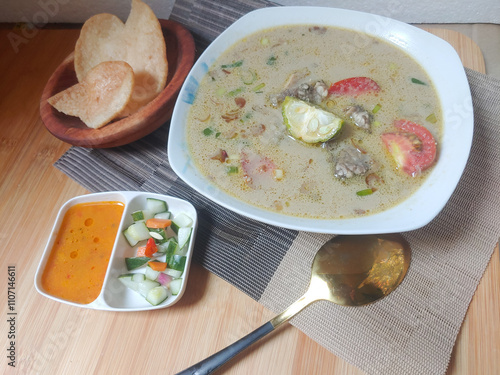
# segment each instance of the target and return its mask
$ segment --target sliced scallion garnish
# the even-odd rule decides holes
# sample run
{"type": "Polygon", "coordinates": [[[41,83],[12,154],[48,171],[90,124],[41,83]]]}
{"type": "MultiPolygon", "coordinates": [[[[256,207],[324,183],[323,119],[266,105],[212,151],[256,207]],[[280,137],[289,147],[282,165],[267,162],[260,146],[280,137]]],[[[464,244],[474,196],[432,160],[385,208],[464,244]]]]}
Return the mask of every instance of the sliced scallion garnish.
{"type": "Polygon", "coordinates": [[[258,85],[253,88],[254,93],[255,92],[259,92],[264,86],[265,88],[265,83],[262,83],[258,85]]]}
{"type": "Polygon", "coordinates": [[[437,119],[434,113],[430,114],[430,115],[426,117],[426,121],[427,121],[431,123],[436,123],[437,121],[437,119]]]}
{"type": "Polygon", "coordinates": [[[268,59],[266,64],[269,65],[274,65],[277,59],[277,57],[275,56],[270,56],[272,57],[268,57],[270,58],[268,59]]]}
{"type": "Polygon", "coordinates": [[[249,69],[242,72],[241,71],[240,77],[242,81],[245,85],[249,85],[255,82],[256,78],[257,80],[257,75],[255,71],[249,69]]]}
{"type": "Polygon", "coordinates": [[[373,192],[374,191],[370,188],[362,190],[356,192],[357,195],[360,196],[367,196],[372,194],[373,192]]]}
{"type": "Polygon", "coordinates": [[[208,127],[203,130],[203,134],[206,136],[209,136],[213,134],[214,130],[212,128],[208,127]]]}
{"type": "Polygon", "coordinates": [[[238,174],[239,170],[240,169],[236,166],[227,166],[226,168],[226,172],[229,176],[230,175],[238,174]]]}
{"type": "Polygon", "coordinates": [[[239,94],[244,91],[244,88],[240,87],[241,88],[238,88],[228,92],[228,95],[231,96],[235,96],[239,94]]]}
{"type": "Polygon", "coordinates": [[[423,85],[427,85],[426,83],[416,78],[411,78],[411,82],[416,84],[423,85]]]}
{"type": "Polygon", "coordinates": [[[226,64],[220,66],[222,67],[220,68],[225,69],[239,67],[243,64],[243,60],[239,60],[239,61],[234,62],[230,64],[226,64]]]}
{"type": "Polygon", "coordinates": [[[222,87],[218,88],[216,91],[216,95],[220,97],[222,97],[226,92],[226,90],[222,87]]]}

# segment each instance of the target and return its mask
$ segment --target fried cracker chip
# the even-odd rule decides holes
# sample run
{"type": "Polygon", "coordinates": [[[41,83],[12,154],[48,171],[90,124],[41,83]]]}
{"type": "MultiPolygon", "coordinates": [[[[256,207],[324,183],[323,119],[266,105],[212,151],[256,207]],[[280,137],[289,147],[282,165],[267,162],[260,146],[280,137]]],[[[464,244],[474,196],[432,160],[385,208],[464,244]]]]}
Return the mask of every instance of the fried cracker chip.
{"type": "Polygon", "coordinates": [[[121,61],[107,61],[99,64],[88,72],[79,83],[49,98],[48,102],[59,111],[69,115],[79,117],[88,127],[96,129],[105,125],[117,117],[123,110],[129,102],[134,88],[134,73],[131,66],[125,62],[121,61]]]}
{"type": "Polygon", "coordinates": [[[79,82],[88,71],[102,61],[126,61],[132,68],[135,75],[135,85],[131,100],[120,116],[126,116],[136,111],[156,97],[165,87],[168,71],[168,64],[166,56],[166,47],[160,23],[149,6],[139,0],[132,0],[132,9],[125,24],[116,16],[108,14],[99,14],[90,18],[83,26],[75,50],[75,69],[79,82]]]}

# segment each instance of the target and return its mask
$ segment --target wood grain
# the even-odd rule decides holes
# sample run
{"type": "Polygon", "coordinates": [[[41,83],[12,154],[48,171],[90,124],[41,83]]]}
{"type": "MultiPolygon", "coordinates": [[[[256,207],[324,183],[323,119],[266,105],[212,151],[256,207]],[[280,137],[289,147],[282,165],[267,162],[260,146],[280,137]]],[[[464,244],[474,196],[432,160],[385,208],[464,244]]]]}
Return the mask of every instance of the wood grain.
{"type": "MultiPolygon", "coordinates": [[[[2,243],[3,285],[0,289],[2,317],[1,327],[3,348],[7,347],[7,306],[6,265],[16,265],[16,369],[8,367],[5,352],[0,358],[0,369],[7,374],[86,374],[174,373],[226,346],[271,318],[275,315],[232,286],[196,264],[192,266],[186,292],[182,300],[171,308],[149,312],[119,313],[82,309],[58,303],[39,295],[34,288],[34,275],[58,209],[67,199],[88,192],[52,166],[69,146],[51,135],[44,126],[39,115],[39,101],[44,87],[52,73],[73,48],[79,33],[78,29],[61,27],[42,30],[15,30],[4,25],[0,30],[0,73],[0,171],[1,175],[0,236],[2,243]]],[[[499,253],[497,249],[472,301],[453,353],[448,375],[495,374],[500,367],[500,325],[499,321],[500,279],[499,253]]],[[[225,366],[220,374],[364,374],[360,370],[332,354],[292,326],[286,325],[225,366]]],[[[458,50],[465,66],[483,72],[484,64],[477,48],[462,34],[431,30],[449,41],[458,50]]]]}
{"type": "Polygon", "coordinates": [[[420,28],[429,32],[449,42],[457,51],[465,67],[484,73],[485,73],[485,64],[483,56],[479,47],[472,39],[456,31],[448,29],[440,29],[421,27],[420,28]]]}

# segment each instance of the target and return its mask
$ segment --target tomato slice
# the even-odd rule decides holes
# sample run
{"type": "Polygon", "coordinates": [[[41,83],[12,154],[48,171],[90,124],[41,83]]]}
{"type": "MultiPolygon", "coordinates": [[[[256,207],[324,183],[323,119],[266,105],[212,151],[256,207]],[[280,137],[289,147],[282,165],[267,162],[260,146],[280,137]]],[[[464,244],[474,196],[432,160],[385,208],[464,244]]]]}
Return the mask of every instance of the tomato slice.
{"type": "Polygon", "coordinates": [[[268,186],[274,179],[274,171],[276,166],[272,160],[265,156],[262,156],[250,150],[241,150],[241,164],[245,181],[247,185],[253,188],[260,188],[268,186]]]}
{"type": "Polygon", "coordinates": [[[407,120],[397,120],[393,123],[399,131],[397,132],[385,133],[380,136],[385,146],[396,162],[399,167],[406,173],[412,176],[416,176],[433,165],[436,157],[437,149],[437,144],[432,134],[423,126],[407,120]]]}
{"type": "Polygon", "coordinates": [[[366,93],[376,92],[380,91],[380,87],[375,81],[370,78],[366,77],[352,77],[334,83],[330,86],[329,90],[329,94],[338,96],[343,95],[351,96],[355,96],[366,93]]]}
{"type": "Polygon", "coordinates": [[[149,238],[146,245],[145,252],[145,256],[150,257],[152,257],[154,253],[156,253],[158,249],[153,238],[149,238]]]}

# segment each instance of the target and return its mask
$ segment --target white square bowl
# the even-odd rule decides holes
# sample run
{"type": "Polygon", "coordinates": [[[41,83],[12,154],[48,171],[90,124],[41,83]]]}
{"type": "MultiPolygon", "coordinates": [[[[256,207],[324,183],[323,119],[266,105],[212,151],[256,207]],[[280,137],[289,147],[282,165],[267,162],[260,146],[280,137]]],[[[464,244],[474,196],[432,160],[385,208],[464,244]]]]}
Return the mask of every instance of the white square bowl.
{"type": "Polygon", "coordinates": [[[158,309],[173,305],[180,300],[186,288],[190,265],[193,251],[198,220],[195,208],[187,201],[177,198],[159,194],[143,192],[121,191],[97,193],[80,196],[68,200],[60,209],[46,245],[35,276],[35,287],[39,293],[53,300],[79,307],[101,310],[122,311],[137,311],[158,309]],[[56,297],[44,290],[41,281],[42,275],[49,257],[65,214],[69,208],[79,203],[98,202],[104,201],[118,201],[125,205],[121,220],[100,294],[94,301],[88,304],[80,304],[56,297]],[[148,302],[138,293],[124,286],[118,278],[119,275],[131,272],[126,269],[125,258],[135,256],[136,247],[131,247],[122,234],[123,230],[133,223],[131,213],[146,208],[146,198],[153,198],[163,200],[167,203],[169,211],[175,216],[180,213],[186,213],[193,221],[193,229],[187,251],[185,267],[182,277],[182,284],[179,293],[171,296],[166,300],[155,307],[148,302]]]}
{"type": "Polygon", "coordinates": [[[174,109],[170,127],[168,150],[170,164],[175,173],[194,189],[218,204],[250,218],[281,227],[312,232],[340,234],[366,234],[400,232],[417,229],[429,223],[442,209],[454,191],[467,162],[472,142],[473,130],[473,114],[470,90],[463,66],[454,48],[443,40],[427,32],[407,24],[377,15],[341,9],[313,7],[276,7],[256,10],[242,17],[228,28],[207,48],[194,65],[181,90],[174,109]],[[404,202],[382,212],[357,218],[327,220],[296,217],[269,211],[246,203],[222,191],[196,169],[190,155],[187,144],[185,125],[191,105],[199,84],[210,67],[220,55],[233,44],[247,35],[272,27],[293,24],[309,24],[339,27],[365,33],[383,40],[403,50],[421,65],[431,78],[442,106],[444,124],[439,159],[422,186],[404,202]]]}

